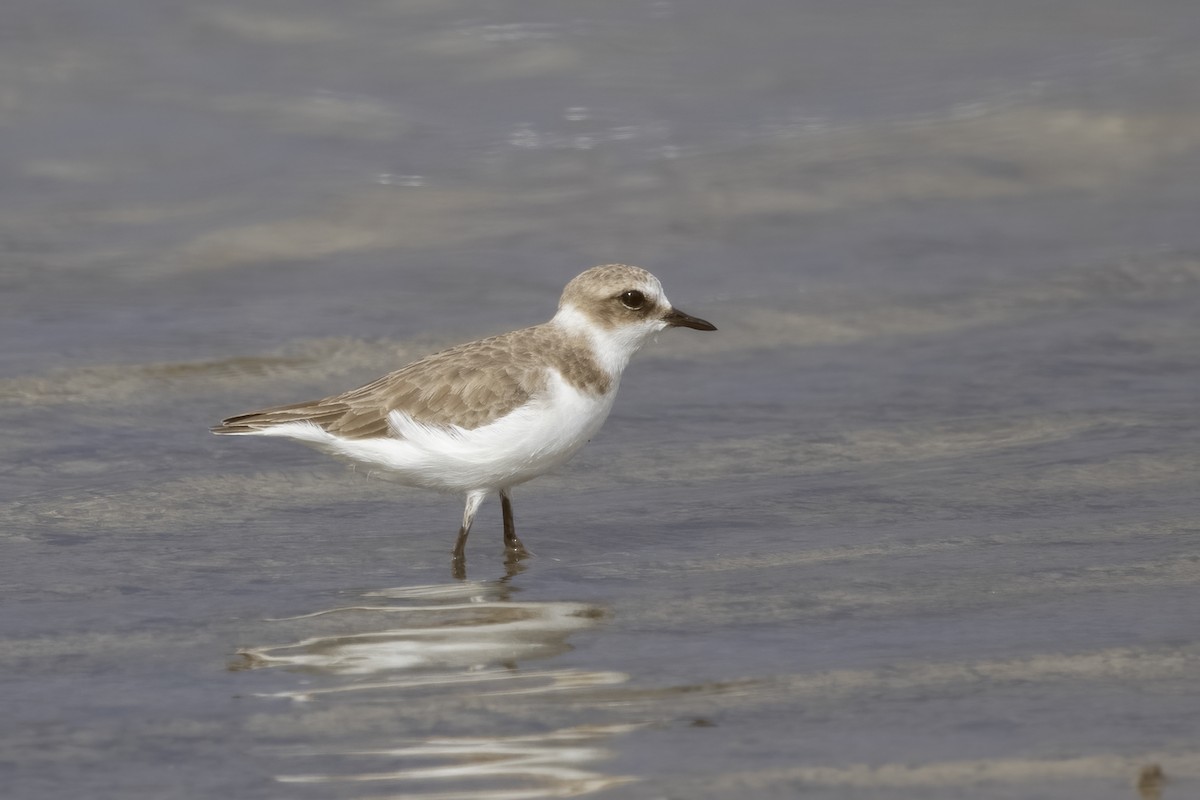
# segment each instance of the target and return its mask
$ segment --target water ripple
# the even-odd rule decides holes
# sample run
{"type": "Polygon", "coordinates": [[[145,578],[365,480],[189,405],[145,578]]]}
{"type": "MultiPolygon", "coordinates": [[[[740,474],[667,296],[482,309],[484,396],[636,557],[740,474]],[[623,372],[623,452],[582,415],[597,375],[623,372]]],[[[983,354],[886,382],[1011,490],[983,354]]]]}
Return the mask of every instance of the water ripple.
{"type": "MultiPolygon", "coordinates": [[[[392,703],[402,708],[412,696],[447,695],[455,699],[521,696],[528,704],[548,695],[617,686],[629,680],[624,673],[566,668],[525,669],[522,662],[553,657],[572,649],[566,641],[572,634],[594,627],[608,615],[604,608],[576,602],[516,602],[505,580],[396,588],[364,593],[363,602],[270,621],[293,628],[301,637],[291,643],[243,648],[233,669],[285,668],[321,681],[320,686],[256,693],[259,697],[284,699],[299,703],[325,702],[345,704],[365,695],[373,705],[392,703]]],[[[386,746],[311,748],[278,752],[284,758],[314,760],[332,768],[310,772],[282,771],[275,779],[288,784],[398,784],[406,798],[489,798],[493,800],[581,796],[630,782],[633,777],[603,775],[591,767],[608,757],[607,741],[643,726],[625,723],[605,725],[577,725],[517,735],[478,735],[445,735],[407,740],[386,746]],[[441,787],[443,780],[456,782],[451,791],[423,791],[430,784],[441,787]]]]}

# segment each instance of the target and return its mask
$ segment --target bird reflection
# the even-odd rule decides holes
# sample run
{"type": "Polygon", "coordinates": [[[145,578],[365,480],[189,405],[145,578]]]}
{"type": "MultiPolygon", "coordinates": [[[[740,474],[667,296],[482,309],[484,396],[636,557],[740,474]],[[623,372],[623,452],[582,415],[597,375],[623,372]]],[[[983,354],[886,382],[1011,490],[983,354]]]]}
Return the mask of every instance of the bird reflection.
{"type": "MultiPolygon", "coordinates": [[[[409,699],[445,695],[445,708],[508,703],[521,696],[521,712],[529,715],[531,705],[567,693],[626,682],[624,673],[573,668],[527,668],[526,662],[548,659],[571,650],[568,637],[598,625],[608,614],[600,606],[568,601],[519,601],[511,579],[524,568],[513,558],[501,580],[385,589],[364,594],[361,602],[274,621],[298,638],[286,644],[244,648],[234,669],[278,667],[323,678],[308,685],[259,695],[306,703],[327,703],[332,711],[362,698],[375,707],[390,700],[403,709],[409,699]]],[[[321,772],[290,771],[276,777],[280,782],[362,784],[392,792],[407,798],[531,798],[581,796],[633,780],[592,771],[591,764],[606,758],[605,743],[638,725],[575,725],[531,733],[506,730],[495,735],[479,735],[477,724],[466,735],[396,741],[382,747],[373,737],[365,746],[351,747],[340,736],[334,749],[309,748],[284,754],[320,760],[321,772]],[[423,792],[431,784],[440,788],[435,793],[423,792]],[[337,768],[328,772],[331,757],[337,768]]]]}
{"type": "MultiPolygon", "coordinates": [[[[523,572],[528,568],[523,562],[533,554],[524,549],[519,551],[509,549],[505,551],[504,565],[506,574],[502,581],[510,579],[523,572]]],[[[463,581],[467,580],[466,560],[465,555],[451,560],[451,575],[456,580],[463,581]]]]}
{"type": "Polygon", "coordinates": [[[501,737],[450,737],[427,740],[389,749],[346,751],[340,755],[427,763],[431,760],[444,760],[454,762],[446,765],[412,766],[398,769],[335,775],[292,774],[277,777],[282,783],[369,783],[415,781],[441,778],[465,781],[521,780],[536,784],[529,787],[477,788],[467,792],[406,792],[401,796],[407,799],[445,800],[456,798],[487,800],[521,800],[536,798],[575,797],[615,787],[632,781],[627,777],[602,775],[584,768],[588,763],[604,757],[603,744],[614,736],[632,731],[639,725],[582,726],[532,735],[501,737]]]}
{"type": "MultiPolygon", "coordinates": [[[[334,673],[364,675],[390,670],[471,669],[473,675],[493,664],[516,664],[525,660],[546,658],[569,651],[568,635],[593,626],[606,615],[600,607],[574,602],[521,602],[510,599],[513,591],[507,581],[387,589],[364,595],[396,602],[343,606],[276,621],[283,623],[303,623],[333,632],[309,636],[285,645],[242,649],[243,668],[282,666],[334,673]]],[[[516,672],[511,679],[520,680],[524,675],[516,672]]]]}

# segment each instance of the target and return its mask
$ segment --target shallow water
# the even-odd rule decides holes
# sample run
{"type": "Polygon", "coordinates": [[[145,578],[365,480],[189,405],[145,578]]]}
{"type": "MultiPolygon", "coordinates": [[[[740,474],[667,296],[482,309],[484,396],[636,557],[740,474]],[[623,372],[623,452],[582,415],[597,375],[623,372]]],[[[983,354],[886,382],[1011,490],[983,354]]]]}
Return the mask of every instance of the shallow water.
{"type": "Polygon", "coordinates": [[[1077,798],[1192,797],[1200,786],[1198,714],[1200,291],[1200,19],[1186,2],[1033,4],[721,3],[270,3],[21,1],[9,4],[0,61],[0,586],[0,775],[9,798],[522,798],[555,797],[1077,798]],[[471,538],[466,582],[449,570],[460,501],[397,488],[286,442],[217,440],[206,427],[230,413],[344,390],[442,345],[547,319],[567,278],[609,260],[652,268],[680,307],[717,323],[720,333],[667,332],[631,366],[606,430],[563,471],[517,490],[517,527],[537,556],[514,567],[502,560],[498,503],[485,505],[471,538]],[[1166,787],[1134,787],[1139,768],[1161,763],[1166,787]]]}

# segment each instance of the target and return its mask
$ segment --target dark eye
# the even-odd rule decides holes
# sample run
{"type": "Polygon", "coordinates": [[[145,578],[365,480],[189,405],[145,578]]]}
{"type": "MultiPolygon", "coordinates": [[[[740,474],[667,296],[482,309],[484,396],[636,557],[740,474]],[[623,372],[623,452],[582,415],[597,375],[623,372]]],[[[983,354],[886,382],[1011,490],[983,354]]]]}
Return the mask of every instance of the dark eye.
{"type": "Polygon", "coordinates": [[[621,294],[619,298],[621,303],[626,307],[632,310],[639,310],[644,307],[646,300],[645,296],[641,291],[635,290],[628,290],[621,294]]]}

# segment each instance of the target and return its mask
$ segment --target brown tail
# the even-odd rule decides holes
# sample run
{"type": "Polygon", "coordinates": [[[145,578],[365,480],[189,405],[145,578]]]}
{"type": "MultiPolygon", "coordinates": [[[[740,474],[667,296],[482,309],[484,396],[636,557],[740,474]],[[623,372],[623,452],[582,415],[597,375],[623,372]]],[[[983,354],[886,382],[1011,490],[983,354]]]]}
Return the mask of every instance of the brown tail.
{"type": "Polygon", "coordinates": [[[341,405],[323,405],[311,402],[279,406],[227,418],[220,424],[211,428],[212,433],[222,435],[242,435],[259,433],[269,428],[291,422],[310,422],[323,428],[344,414],[346,408],[341,405]]]}

